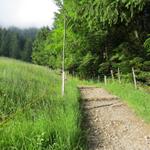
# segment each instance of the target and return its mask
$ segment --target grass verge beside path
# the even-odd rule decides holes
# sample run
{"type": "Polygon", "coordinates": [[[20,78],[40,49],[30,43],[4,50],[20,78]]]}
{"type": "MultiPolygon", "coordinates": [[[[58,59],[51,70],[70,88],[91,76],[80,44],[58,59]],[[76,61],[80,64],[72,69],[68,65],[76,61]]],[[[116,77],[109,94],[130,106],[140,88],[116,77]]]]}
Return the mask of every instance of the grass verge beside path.
{"type": "Polygon", "coordinates": [[[103,87],[113,94],[120,97],[121,99],[122,100],[126,102],[136,113],[137,115],[141,116],[141,118],[145,120],[145,121],[150,123],[150,94],[146,92],[146,91],[141,88],[139,89],[135,89],[133,84],[129,83],[124,83],[120,84],[116,82],[112,82],[106,85],[106,86],[103,84],[100,85],[103,87]]]}
{"type": "Polygon", "coordinates": [[[49,70],[46,68],[17,61],[10,59],[4,58],[0,58],[0,149],[5,150],[46,150],[82,150],[83,148],[81,131],[80,126],[80,118],[79,99],[79,95],[78,91],[76,87],[77,81],[73,79],[66,81],[66,91],[64,99],[61,96],[61,77],[54,72],[49,70]]]}

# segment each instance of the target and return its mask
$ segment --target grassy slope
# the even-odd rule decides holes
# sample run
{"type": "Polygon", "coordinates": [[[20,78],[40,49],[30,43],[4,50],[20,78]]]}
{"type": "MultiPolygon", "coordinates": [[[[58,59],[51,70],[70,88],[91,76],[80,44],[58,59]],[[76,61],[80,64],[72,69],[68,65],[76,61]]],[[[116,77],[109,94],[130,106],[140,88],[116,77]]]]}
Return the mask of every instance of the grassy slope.
{"type": "Polygon", "coordinates": [[[76,88],[76,80],[67,81],[66,86],[66,93],[64,98],[61,97],[61,85],[60,76],[46,68],[17,61],[9,59],[4,58],[0,58],[0,145],[1,149],[18,149],[31,150],[35,149],[38,150],[42,149],[59,150],[80,150],[82,146],[80,142],[81,139],[80,122],[79,101],[78,103],[79,94],[76,88]]]}

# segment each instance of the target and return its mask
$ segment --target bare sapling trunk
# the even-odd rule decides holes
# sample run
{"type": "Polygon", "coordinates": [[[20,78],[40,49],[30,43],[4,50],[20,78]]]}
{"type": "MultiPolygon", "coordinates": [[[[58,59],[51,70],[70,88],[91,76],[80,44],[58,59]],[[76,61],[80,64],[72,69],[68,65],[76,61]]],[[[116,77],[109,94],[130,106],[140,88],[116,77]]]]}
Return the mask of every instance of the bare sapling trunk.
{"type": "Polygon", "coordinates": [[[118,67],[118,80],[121,85],[121,80],[120,73],[120,69],[118,67]]]}
{"type": "Polygon", "coordinates": [[[107,84],[107,76],[105,74],[104,78],[104,82],[106,86],[107,84]]]}

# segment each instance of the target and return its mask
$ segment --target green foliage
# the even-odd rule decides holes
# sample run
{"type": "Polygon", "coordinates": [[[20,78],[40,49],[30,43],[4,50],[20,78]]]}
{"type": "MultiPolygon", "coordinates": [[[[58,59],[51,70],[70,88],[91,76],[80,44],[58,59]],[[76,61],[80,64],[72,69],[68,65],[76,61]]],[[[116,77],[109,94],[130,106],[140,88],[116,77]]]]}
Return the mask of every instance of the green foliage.
{"type": "Polygon", "coordinates": [[[146,39],[146,41],[144,43],[144,47],[146,51],[148,57],[149,55],[150,57],[150,38],[146,39]]]}
{"type": "Polygon", "coordinates": [[[99,71],[98,69],[99,75],[100,73],[103,77],[104,73],[107,74],[109,74],[110,68],[110,63],[108,62],[104,62],[106,63],[101,63],[99,67],[99,71]]]}
{"type": "Polygon", "coordinates": [[[143,66],[142,67],[144,71],[150,71],[150,61],[144,61],[143,66]]]}
{"type": "Polygon", "coordinates": [[[29,39],[26,39],[24,44],[24,48],[20,55],[21,55],[21,59],[25,61],[31,62],[32,48],[33,40],[31,38],[27,38],[29,39]]]}
{"type": "MultiPolygon", "coordinates": [[[[118,68],[126,75],[131,73],[131,67],[135,68],[137,73],[142,72],[144,67],[143,65],[145,61],[149,61],[149,40],[147,39],[144,45],[145,38],[150,31],[150,14],[150,3],[145,0],[90,0],[82,0],[78,1],[74,0],[66,0],[62,1],[56,0],[56,2],[60,8],[59,13],[56,13],[55,19],[54,26],[50,33],[47,37],[44,43],[44,48],[42,47],[40,51],[42,56],[41,61],[40,58],[38,64],[43,64],[48,66],[52,68],[61,68],[62,52],[63,45],[64,27],[64,17],[66,20],[66,34],[65,57],[65,69],[72,73],[74,72],[84,78],[91,78],[91,76],[98,77],[96,76],[110,75],[110,69],[113,69],[115,73],[118,68]],[[44,58],[46,54],[49,58],[44,58]],[[46,50],[48,54],[45,52],[46,50]]],[[[36,54],[35,57],[39,57],[36,54]]]]}
{"type": "MultiPolygon", "coordinates": [[[[20,55],[20,49],[19,45],[20,47],[19,42],[19,38],[17,33],[13,33],[10,38],[9,45],[9,50],[10,48],[9,55],[13,58],[19,59],[20,55]]],[[[7,38],[6,40],[8,40],[7,38]]]]}
{"type": "Polygon", "coordinates": [[[0,29],[0,56],[4,56],[13,58],[20,59],[26,61],[31,62],[32,44],[35,38],[36,32],[37,34],[37,29],[33,28],[29,29],[20,29],[13,27],[7,29],[1,28],[0,29]]]}
{"type": "MultiPolygon", "coordinates": [[[[89,0],[91,1],[84,0],[80,0],[79,5],[81,7],[79,11],[80,15],[86,19],[88,23],[88,25],[91,30],[92,30],[94,25],[95,27],[98,23],[105,28],[104,26],[108,26],[106,25],[113,26],[111,25],[116,24],[119,22],[123,22],[126,24],[130,23],[130,22],[133,17],[137,12],[142,10],[146,1],[140,0],[113,0],[115,1],[107,0],[89,0]]],[[[93,28],[96,29],[96,28],[97,27],[93,28]]]]}
{"type": "Polygon", "coordinates": [[[142,82],[146,85],[150,86],[150,72],[143,71],[139,73],[137,77],[138,80],[142,82]]]}
{"type": "Polygon", "coordinates": [[[36,64],[48,66],[53,69],[59,68],[57,67],[60,66],[61,62],[60,57],[60,49],[62,49],[62,44],[61,44],[58,42],[60,38],[63,39],[57,35],[59,35],[59,31],[58,31],[54,33],[51,32],[48,27],[44,27],[38,32],[35,42],[34,40],[33,49],[32,58],[32,62],[36,64]],[[57,36],[57,40],[55,44],[53,42],[53,38],[51,37],[54,37],[57,36]],[[57,43],[59,44],[56,44],[57,43]]]}
{"type": "Polygon", "coordinates": [[[44,28],[42,29],[38,32],[35,42],[34,40],[33,48],[32,59],[33,63],[39,64],[41,65],[45,65],[45,61],[47,61],[46,56],[47,58],[47,54],[44,50],[44,49],[46,38],[48,35],[49,30],[48,28],[44,28]]]}

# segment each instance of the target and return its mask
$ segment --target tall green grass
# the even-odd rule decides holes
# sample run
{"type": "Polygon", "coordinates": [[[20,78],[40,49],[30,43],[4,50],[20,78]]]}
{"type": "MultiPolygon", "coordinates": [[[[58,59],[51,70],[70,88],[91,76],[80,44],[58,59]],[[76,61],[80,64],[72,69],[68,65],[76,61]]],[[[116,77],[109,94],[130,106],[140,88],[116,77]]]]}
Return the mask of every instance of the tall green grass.
{"type": "Polygon", "coordinates": [[[17,61],[10,59],[4,58],[0,58],[0,149],[5,150],[59,150],[79,150],[83,149],[82,138],[80,126],[79,94],[76,87],[77,81],[73,79],[66,81],[66,87],[65,96],[66,97],[62,98],[61,93],[61,77],[54,72],[46,68],[17,61]]]}

